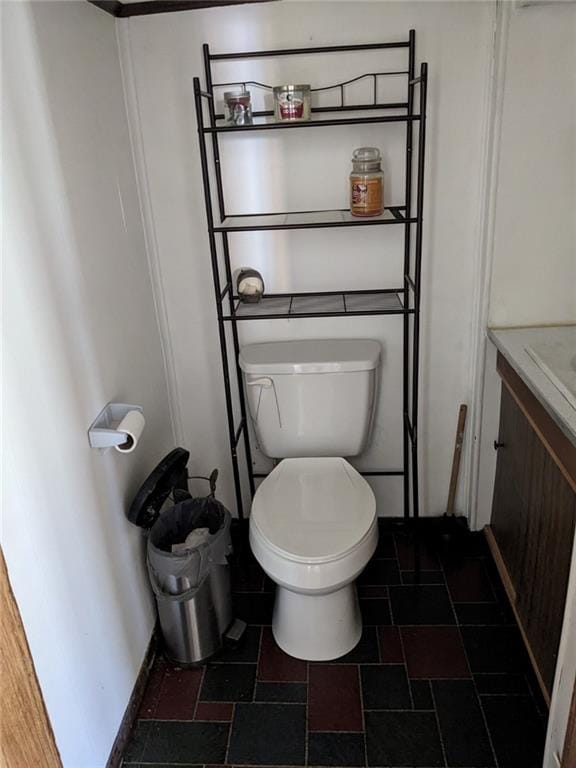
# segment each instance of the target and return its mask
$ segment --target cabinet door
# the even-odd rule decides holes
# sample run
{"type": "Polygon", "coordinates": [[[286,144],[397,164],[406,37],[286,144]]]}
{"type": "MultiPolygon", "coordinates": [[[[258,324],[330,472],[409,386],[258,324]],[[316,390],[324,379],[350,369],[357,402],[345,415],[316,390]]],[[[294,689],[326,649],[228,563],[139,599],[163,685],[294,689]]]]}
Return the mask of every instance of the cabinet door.
{"type": "Polygon", "coordinates": [[[491,528],[514,589],[513,602],[545,688],[551,694],[563,618],[576,516],[576,495],[526,417],[508,390],[504,385],[502,389],[498,455],[492,514],[491,528]]]}
{"type": "Polygon", "coordinates": [[[500,446],[498,453],[491,524],[493,533],[506,566],[517,598],[522,588],[522,575],[524,567],[525,545],[528,526],[526,488],[527,483],[526,458],[529,453],[529,445],[532,437],[529,425],[507,389],[503,385],[502,392],[498,442],[500,446]]]}
{"type": "Polygon", "coordinates": [[[530,471],[527,482],[528,498],[525,555],[523,560],[522,581],[524,587],[518,592],[517,607],[523,626],[548,691],[552,690],[566,597],[576,516],[576,495],[544,446],[535,435],[531,448],[531,454],[527,465],[530,471]]]}

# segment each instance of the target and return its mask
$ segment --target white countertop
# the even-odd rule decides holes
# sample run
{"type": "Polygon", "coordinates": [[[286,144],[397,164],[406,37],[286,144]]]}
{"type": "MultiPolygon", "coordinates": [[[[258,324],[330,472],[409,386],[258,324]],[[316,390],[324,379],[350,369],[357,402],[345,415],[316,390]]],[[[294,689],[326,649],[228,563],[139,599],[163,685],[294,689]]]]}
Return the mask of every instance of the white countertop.
{"type": "Polygon", "coordinates": [[[548,376],[527,351],[528,346],[561,343],[571,345],[576,353],[576,325],[570,326],[538,327],[506,329],[488,329],[488,336],[513,369],[517,373],[567,437],[576,445],[576,410],[548,376]]]}

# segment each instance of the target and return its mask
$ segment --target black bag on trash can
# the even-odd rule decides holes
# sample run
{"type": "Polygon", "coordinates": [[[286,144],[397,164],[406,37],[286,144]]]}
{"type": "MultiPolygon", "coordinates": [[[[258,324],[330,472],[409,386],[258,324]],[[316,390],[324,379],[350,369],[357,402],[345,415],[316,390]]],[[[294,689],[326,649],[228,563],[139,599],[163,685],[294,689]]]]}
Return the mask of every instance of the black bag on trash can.
{"type": "Polygon", "coordinates": [[[147,566],[151,586],[155,595],[166,654],[170,660],[181,665],[202,663],[221,649],[224,635],[233,623],[229,560],[232,550],[230,531],[231,514],[214,496],[216,471],[211,476],[211,495],[194,499],[187,490],[187,473],[188,451],[178,447],[165,457],[141,486],[128,512],[128,520],[148,530],[147,551],[147,566]],[[178,503],[167,504],[170,498],[178,503]]]}

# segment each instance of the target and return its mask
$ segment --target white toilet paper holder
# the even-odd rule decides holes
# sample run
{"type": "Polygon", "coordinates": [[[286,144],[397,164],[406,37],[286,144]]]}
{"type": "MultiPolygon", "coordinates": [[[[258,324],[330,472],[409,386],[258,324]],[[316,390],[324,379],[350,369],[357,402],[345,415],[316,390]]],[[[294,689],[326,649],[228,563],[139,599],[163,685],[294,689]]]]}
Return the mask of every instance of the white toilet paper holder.
{"type": "Polygon", "coordinates": [[[121,403],[108,403],[91,425],[88,430],[89,443],[92,448],[105,449],[123,444],[126,440],[126,433],[117,431],[117,427],[129,411],[138,411],[143,413],[143,408],[137,405],[121,403]]]}

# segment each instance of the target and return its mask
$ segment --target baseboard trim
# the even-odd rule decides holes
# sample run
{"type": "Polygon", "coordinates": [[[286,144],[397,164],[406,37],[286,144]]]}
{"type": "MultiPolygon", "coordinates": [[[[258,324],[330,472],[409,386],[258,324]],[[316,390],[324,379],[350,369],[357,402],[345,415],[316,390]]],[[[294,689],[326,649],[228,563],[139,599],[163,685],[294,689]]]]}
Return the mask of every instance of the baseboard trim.
{"type": "Polygon", "coordinates": [[[158,645],[158,629],[155,627],[131,695],[105,768],[120,768],[122,761],[139,709],[154,660],[156,656],[158,645]]]}
{"type": "Polygon", "coordinates": [[[549,709],[551,700],[550,694],[543,680],[519,614],[516,607],[516,592],[491,527],[488,524],[484,529],[484,534],[497,569],[501,579],[520,632],[544,700],[549,709]]]}

